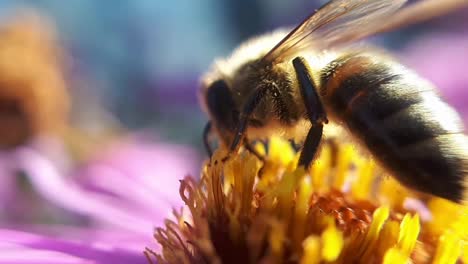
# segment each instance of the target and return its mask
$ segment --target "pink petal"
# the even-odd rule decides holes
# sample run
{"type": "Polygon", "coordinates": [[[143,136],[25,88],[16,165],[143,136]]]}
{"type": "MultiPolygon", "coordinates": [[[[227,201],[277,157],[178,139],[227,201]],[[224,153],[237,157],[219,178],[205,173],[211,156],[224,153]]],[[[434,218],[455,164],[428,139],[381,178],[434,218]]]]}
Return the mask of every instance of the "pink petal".
{"type": "Polygon", "coordinates": [[[53,264],[58,263],[89,264],[112,263],[118,264],[139,263],[148,263],[141,252],[128,250],[118,246],[118,241],[113,244],[103,243],[95,239],[91,242],[76,241],[60,239],[22,232],[12,230],[0,229],[0,263],[17,264],[33,264],[46,263],[53,264]]]}
{"type": "Polygon", "coordinates": [[[193,152],[184,148],[161,144],[153,145],[123,143],[112,148],[80,170],[74,177],[65,178],[56,165],[37,150],[27,147],[17,150],[15,155],[19,167],[23,168],[37,191],[54,204],[71,211],[86,215],[99,226],[109,229],[113,228],[119,232],[127,232],[133,236],[136,243],[140,248],[154,243],[153,230],[155,226],[161,226],[166,218],[171,217],[173,208],[180,208],[182,204],[178,191],[179,187],[179,180],[195,167],[194,156],[193,152]]]}
{"type": "Polygon", "coordinates": [[[101,194],[84,191],[75,183],[63,177],[50,161],[32,149],[24,148],[17,153],[21,167],[26,170],[31,181],[40,193],[41,193],[48,199],[63,207],[77,212],[96,217],[97,219],[106,220],[110,223],[125,229],[131,229],[136,232],[145,233],[151,230],[153,225],[150,219],[142,219],[136,216],[130,215],[131,209],[113,203],[113,201],[106,196],[101,194]]]}

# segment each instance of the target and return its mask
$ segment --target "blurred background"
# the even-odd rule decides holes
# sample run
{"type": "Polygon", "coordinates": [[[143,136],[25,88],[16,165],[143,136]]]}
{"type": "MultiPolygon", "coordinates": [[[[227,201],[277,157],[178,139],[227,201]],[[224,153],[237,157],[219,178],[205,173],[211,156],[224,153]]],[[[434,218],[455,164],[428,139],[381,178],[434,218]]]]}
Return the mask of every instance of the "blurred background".
{"type": "MultiPolygon", "coordinates": [[[[0,5],[0,19],[11,18],[19,8],[32,8],[47,18],[56,28],[58,41],[66,56],[64,68],[68,88],[73,98],[72,116],[75,123],[90,130],[101,129],[105,125],[117,125],[128,129],[149,131],[162,140],[192,145],[201,150],[201,132],[207,117],[200,111],[196,96],[199,77],[209,66],[214,58],[227,55],[243,40],[281,26],[294,25],[326,1],[318,0],[258,0],[254,1],[240,0],[205,0],[193,1],[185,0],[165,1],[143,0],[120,0],[110,3],[103,1],[81,0],[55,1],[51,0],[1,0],[0,5]]],[[[439,83],[466,66],[448,60],[468,57],[468,12],[461,12],[399,31],[371,40],[392,50],[407,63],[439,83]],[[437,53],[454,53],[455,49],[459,53],[449,58],[440,58],[437,53]],[[434,49],[433,44],[437,46],[436,52],[420,54],[422,49],[434,49]],[[447,69],[448,73],[440,70],[447,69]]],[[[449,97],[456,87],[441,87],[447,89],[449,97]]],[[[456,88],[466,90],[465,82],[456,88]]],[[[462,103],[455,102],[460,108],[462,103]]]]}

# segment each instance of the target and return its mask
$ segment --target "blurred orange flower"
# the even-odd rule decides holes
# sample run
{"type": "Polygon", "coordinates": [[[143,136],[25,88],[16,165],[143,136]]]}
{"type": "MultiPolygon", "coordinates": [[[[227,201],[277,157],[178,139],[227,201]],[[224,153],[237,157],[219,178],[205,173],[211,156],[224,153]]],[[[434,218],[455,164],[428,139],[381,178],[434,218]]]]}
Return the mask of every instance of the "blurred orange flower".
{"type": "Polygon", "coordinates": [[[56,134],[62,131],[68,115],[70,100],[66,89],[60,61],[60,50],[56,42],[53,29],[47,21],[31,11],[27,10],[12,19],[0,27],[0,128],[0,148],[10,148],[25,143],[34,136],[44,134],[56,134]]]}

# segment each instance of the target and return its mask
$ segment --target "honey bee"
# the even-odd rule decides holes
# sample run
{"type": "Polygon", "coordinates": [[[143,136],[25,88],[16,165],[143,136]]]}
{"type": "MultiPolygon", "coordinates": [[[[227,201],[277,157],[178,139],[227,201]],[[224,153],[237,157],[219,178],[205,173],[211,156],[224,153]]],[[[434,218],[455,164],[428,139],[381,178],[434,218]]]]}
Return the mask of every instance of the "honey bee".
{"type": "MultiPolygon", "coordinates": [[[[319,147],[328,121],[344,128],[363,146],[398,180],[411,189],[441,197],[460,203],[468,200],[468,141],[461,118],[455,110],[441,99],[433,85],[380,50],[369,46],[353,46],[349,44],[374,34],[389,30],[390,25],[402,25],[412,23],[407,13],[415,10],[424,15],[438,13],[442,0],[423,1],[421,6],[428,3],[437,3],[437,8],[422,10],[416,5],[404,8],[405,0],[331,0],[290,32],[279,30],[246,42],[237,49],[230,58],[216,61],[212,70],[203,77],[200,96],[202,104],[210,119],[204,130],[204,140],[207,151],[211,153],[208,136],[213,129],[218,136],[221,144],[233,153],[242,145],[256,154],[250,145],[250,140],[267,138],[275,134],[303,142],[298,164],[306,167],[310,166],[319,147]]],[[[422,20],[417,12],[414,20],[422,20]]],[[[448,0],[443,3],[457,2],[448,0]]]]}

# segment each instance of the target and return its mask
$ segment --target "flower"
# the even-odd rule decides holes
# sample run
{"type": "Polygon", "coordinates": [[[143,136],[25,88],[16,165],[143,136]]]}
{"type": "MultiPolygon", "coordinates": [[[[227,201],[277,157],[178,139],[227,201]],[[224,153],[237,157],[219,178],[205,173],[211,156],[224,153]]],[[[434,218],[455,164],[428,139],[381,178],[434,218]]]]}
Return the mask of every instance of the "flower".
{"type": "Polygon", "coordinates": [[[3,25],[0,34],[0,125],[0,149],[9,149],[25,143],[38,135],[56,135],[62,133],[67,119],[69,107],[69,98],[64,81],[60,63],[60,51],[56,43],[54,35],[50,25],[42,18],[31,11],[24,11],[3,25]]]}
{"type": "Polygon", "coordinates": [[[78,214],[87,219],[87,225],[15,226],[0,231],[0,263],[147,263],[143,253],[144,247],[152,242],[152,232],[155,226],[162,225],[165,218],[170,217],[173,209],[182,206],[177,191],[180,175],[194,172],[196,156],[193,151],[185,147],[160,143],[151,143],[135,136],[122,139],[99,152],[71,176],[65,177],[51,161],[34,148],[26,146],[17,150],[18,165],[25,170],[35,190],[54,205],[78,214]]]}
{"type": "MultiPolygon", "coordinates": [[[[363,263],[406,263],[410,260],[415,263],[455,263],[459,258],[466,262],[466,252],[468,208],[437,198],[432,198],[427,203],[431,218],[420,217],[420,208],[400,197],[412,194],[390,178],[377,183],[379,170],[372,160],[365,158],[351,144],[339,143],[336,149],[326,144],[309,172],[297,167],[297,154],[287,143],[277,138],[272,138],[267,152],[261,144],[256,147],[267,157],[265,165],[248,152],[242,151],[224,164],[220,161],[225,156],[220,150],[202,169],[203,176],[200,181],[188,177],[181,182],[180,193],[189,210],[189,216],[182,210],[174,210],[175,219],[165,221],[165,227],[157,228],[154,236],[161,245],[157,248],[147,249],[146,254],[151,264],[156,256],[158,263],[237,263],[241,262],[258,263],[278,262],[317,263],[323,262],[348,263],[359,261],[363,263]]],[[[165,188],[154,188],[155,201],[168,202],[166,206],[144,207],[152,205],[131,190],[147,189],[147,180],[154,180],[162,171],[154,171],[152,177],[145,173],[156,167],[153,161],[162,160],[160,155],[143,158],[148,149],[145,143],[141,149],[124,141],[107,151],[84,168],[82,180],[70,182],[58,179],[48,161],[27,148],[21,155],[36,172],[31,176],[38,180],[34,184],[48,199],[68,208],[91,216],[98,224],[88,228],[55,227],[46,232],[41,228],[42,233],[56,233],[67,239],[9,230],[0,230],[0,263],[147,263],[141,251],[151,238],[146,224],[162,225],[163,216],[168,214],[175,198],[170,188],[175,182],[163,185],[168,187],[166,201],[157,193],[165,188]],[[121,177],[135,178],[132,181],[119,182],[121,177]],[[127,173],[108,175],[107,170],[127,173]]],[[[166,160],[165,165],[182,167],[183,164],[166,160]]],[[[167,145],[167,152],[174,151],[174,146],[167,145]]],[[[160,154],[166,158],[170,154],[160,154]]]]}
{"type": "MultiPolygon", "coordinates": [[[[69,100],[59,62],[61,55],[51,28],[44,19],[31,11],[26,11],[2,26],[0,34],[0,168],[1,177],[0,194],[1,227],[0,232],[0,263],[146,263],[142,250],[151,241],[154,225],[162,225],[165,218],[171,214],[173,207],[181,207],[181,202],[176,195],[180,177],[194,170],[195,154],[190,149],[162,143],[155,144],[135,136],[117,139],[119,143],[106,148],[99,142],[101,149],[82,166],[76,170],[70,167],[68,147],[76,151],[81,160],[90,142],[70,128],[67,120],[69,100]],[[29,182],[35,189],[22,190],[23,186],[29,187],[29,182]],[[60,225],[54,223],[58,214],[60,225]],[[23,177],[17,177],[18,172],[22,173],[23,177]],[[63,217],[70,214],[74,217],[63,217]],[[24,183],[17,183],[23,179],[24,183]]],[[[98,148],[94,143],[93,150],[98,148]]]]}
{"type": "Polygon", "coordinates": [[[468,235],[468,230],[465,224],[468,219],[468,207],[454,204],[439,198],[431,198],[427,203],[428,210],[419,198],[392,179],[377,177],[384,174],[372,159],[365,157],[350,143],[343,142],[324,145],[318,158],[308,172],[297,166],[298,155],[288,143],[276,138],[271,138],[268,152],[259,144],[256,149],[267,157],[264,165],[255,156],[244,150],[223,164],[222,159],[227,155],[221,150],[214,154],[213,158],[204,165],[200,182],[188,177],[181,183],[180,194],[190,212],[189,217],[181,212],[175,212],[176,220],[168,220],[164,227],[156,229],[154,236],[162,248],[161,252],[147,248],[146,255],[160,263],[357,263],[454,263],[459,259],[466,259],[468,235]]]}
{"type": "MultiPolygon", "coordinates": [[[[126,241],[124,237],[118,235],[110,236],[105,240],[101,240],[98,232],[87,233],[93,239],[83,240],[63,239],[50,237],[29,233],[11,230],[4,230],[0,229],[0,263],[9,264],[36,264],[40,263],[55,264],[62,264],[66,263],[75,264],[88,264],[105,263],[126,264],[130,263],[135,264],[142,264],[147,263],[141,253],[137,251],[127,249],[126,241]],[[114,241],[109,240],[112,237],[114,241]]],[[[82,232],[87,230],[79,230],[82,232]]]]}
{"type": "MultiPolygon", "coordinates": [[[[27,145],[34,148],[42,148],[43,155],[56,146],[55,141],[65,128],[69,105],[69,98],[64,81],[61,66],[59,62],[60,54],[52,28],[45,20],[35,13],[29,10],[23,10],[1,25],[0,36],[0,169],[1,176],[0,181],[0,222],[21,222],[36,221],[47,218],[51,220],[53,214],[64,216],[64,212],[56,213],[53,208],[42,203],[36,194],[30,190],[28,184],[21,175],[23,171],[18,165],[18,153],[17,148],[27,145]]],[[[57,159],[57,164],[61,163],[61,159],[57,159]]]]}
{"type": "MultiPolygon", "coordinates": [[[[174,191],[178,188],[180,179],[185,175],[192,174],[196,171],[196,154],[190,149],[186,147],[162,143],[152,144],[145,138],[135,136],[126,138],[121,138],[108,148],[96,153],[94,158],[90,161],[71,178],[76,180],[67,185],[63,193],[50,192],[51,188],[44,188],[43,194],[56,204],[60,204],[64,207],[74,211],[82,211],[87,215],[91,215],[99,223],[104,223],[107,227],[111,225],[144,235],[146,237],[152,237],[146,231],[163,222],[166,216],[172,214],[172,208],[182,207],[182,202],[174,191]],[[76,197],[67,196],[66,192],[70,192],[70,187],[77,187],[81,194],[76,197]],[[92,198],[89,205],[82,206],[77,203],[80,199],[92,198]],[[102,207],[90,208],[90,205],[102,205],[102,207]],[[120,219],[120,215],[126,219],[120,219]]],[[[45,187],[53,180],[45,178],[38,184],[45,187]]]]}
{"type": "Polygon", "coordinates": [[[30,180],[28,179],[29,173],[25,168],[29,161],[24,158],[24,152],[33,152],[41,159],[46,160],[62,173],[66,167],[68,162],[68,157],[61,143],[55,138],[38,137],[25,146],[18,146],[10,150],[0,151],[0,171],[1,175],[0,180],[0,223],[3,225],[14,225],[37,223],[45,223],[68,222],[81,223],[83,219],[74,214],[61,209],[46,202],[32,187],[30,180]]]}

